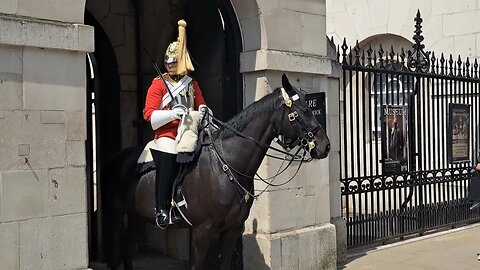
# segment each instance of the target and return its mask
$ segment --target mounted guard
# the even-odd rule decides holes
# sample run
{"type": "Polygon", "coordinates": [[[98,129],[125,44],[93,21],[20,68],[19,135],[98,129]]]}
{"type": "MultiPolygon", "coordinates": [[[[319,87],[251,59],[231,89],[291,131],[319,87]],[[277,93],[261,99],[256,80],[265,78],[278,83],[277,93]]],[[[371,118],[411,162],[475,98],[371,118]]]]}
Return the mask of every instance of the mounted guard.
{"type": "Polygon", "coordinates": [[[152,155],[156,170],[155,193],[156,201],[155,212],[156,222],[159,227],[165,227],[178,219],[172,214],[170,202],[173,183],[178,171],[177,156],[179,152],[179,142],[182,136],[189,134],[181,124],[190,116],[197,115],[195,119],[201,119],[207,111],[211,112],[205,104],[198,82],[188,75],[194,68],[187,50],[186,23],[183,19],[178,24],[178,39],[168,45],[163,62],[168,73],[161,74],[153,80],[148,90],[143,115],[145,120],[150,122],[152,128],[155,132],[153,143],[147,145],[152,155]]]}

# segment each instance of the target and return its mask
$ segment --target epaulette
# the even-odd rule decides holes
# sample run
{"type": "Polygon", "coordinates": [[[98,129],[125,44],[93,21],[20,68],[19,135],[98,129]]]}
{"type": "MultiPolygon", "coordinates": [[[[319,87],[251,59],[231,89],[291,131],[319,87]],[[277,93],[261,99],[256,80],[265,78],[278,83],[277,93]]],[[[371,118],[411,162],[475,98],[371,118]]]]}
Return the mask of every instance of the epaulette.
{"type": "MultiPolygon", "coordinates": [[[[160,76],[158,76],[153,79],[155,80],[161,80],[160,76]]],[[[168,73],[166,73],[162,74],[162,75],[165,79],[167,75],[168,77],[168,73]]]]}

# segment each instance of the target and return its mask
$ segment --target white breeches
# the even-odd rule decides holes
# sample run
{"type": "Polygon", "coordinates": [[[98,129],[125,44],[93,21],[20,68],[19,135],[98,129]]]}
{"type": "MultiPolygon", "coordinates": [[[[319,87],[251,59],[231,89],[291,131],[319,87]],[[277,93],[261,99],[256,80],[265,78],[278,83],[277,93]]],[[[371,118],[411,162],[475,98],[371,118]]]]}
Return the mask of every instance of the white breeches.
{"type": "Polygon", "coordinates": [[[155,143],[158,151],[159,151],[172,154],[177,154],[177,144],[178,144],[175,140],[168,137],[161,137],[159,138],[154,140],[155,143]]]}

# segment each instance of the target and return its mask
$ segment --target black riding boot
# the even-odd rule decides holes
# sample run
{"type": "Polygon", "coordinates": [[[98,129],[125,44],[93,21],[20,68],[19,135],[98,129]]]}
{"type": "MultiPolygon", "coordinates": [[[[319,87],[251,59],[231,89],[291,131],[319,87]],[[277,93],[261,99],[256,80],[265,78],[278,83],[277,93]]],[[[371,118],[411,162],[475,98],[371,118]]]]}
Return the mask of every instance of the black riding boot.
{"type": "Polygon", "coordinates": [[[172,188],[178,169],[178,166],[176,162],[176,155],[155,150],[151,149],[151,151],[154,161],[156,169],[155,194],[156,196],[156,221],[158,226],[165,226],[169,225],[171,221],[173,221],[174,217],[173,213],[170,221],[170,203],[172,188]]]}

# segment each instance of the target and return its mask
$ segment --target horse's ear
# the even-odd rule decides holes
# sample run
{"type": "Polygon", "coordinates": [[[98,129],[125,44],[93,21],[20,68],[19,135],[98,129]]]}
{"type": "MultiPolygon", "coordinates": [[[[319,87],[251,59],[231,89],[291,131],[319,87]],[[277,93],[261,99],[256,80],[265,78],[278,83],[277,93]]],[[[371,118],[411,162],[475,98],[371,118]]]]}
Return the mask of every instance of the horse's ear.
{"type": "Polygon", "coordinates": [[[285,73],[283,73],[282,78],[282,85],[284,89],[290,88],[291,86],[291,85],[285,73]]]}
{"type": "Polygon", "coordinates": [[[287,92],[290,96],[292,96],[296,94],[296,92],[290,83],[285,73],[282,76],[282,86],[287,92]]]}

